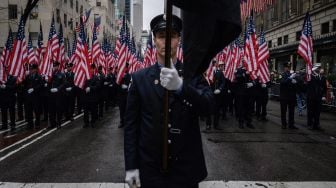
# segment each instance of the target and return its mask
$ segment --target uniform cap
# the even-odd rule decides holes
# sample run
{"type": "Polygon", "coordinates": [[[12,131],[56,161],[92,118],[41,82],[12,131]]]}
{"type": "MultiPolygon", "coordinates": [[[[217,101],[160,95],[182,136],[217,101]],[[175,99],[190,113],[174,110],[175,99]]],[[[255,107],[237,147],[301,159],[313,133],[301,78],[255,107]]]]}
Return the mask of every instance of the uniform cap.
{"type": "Polygon", "coordinates": [[[60,64],[58,61],[54,61],[53,64],[54,67],[57,66],[61,65],[60,64]]]}
{"type": "MultiPolygon", "coordinates": [[[[153,18],[150,23],[150,26],[153,33],[157,32],[159,30],[165,29],[166,27],[166,19],[164,13],[153,18]]],[[[180,33],[182,29],[182,20],[178,17],[175,15],[173,15],[172,18],[172,29],[177,32],[180,33]]]]}

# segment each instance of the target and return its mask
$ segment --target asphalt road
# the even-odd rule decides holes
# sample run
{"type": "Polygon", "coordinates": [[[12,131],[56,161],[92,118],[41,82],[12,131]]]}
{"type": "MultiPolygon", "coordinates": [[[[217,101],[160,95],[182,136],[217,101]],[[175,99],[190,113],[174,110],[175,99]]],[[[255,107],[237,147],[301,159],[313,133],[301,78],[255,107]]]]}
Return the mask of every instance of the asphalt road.
{"type": "MultiPolygon", "coordinates": [[[[336,129],[335,125],[336,115],[323,113],[321,117],[321,125],[327,129],[323,132],[312,132],[304,127],[306,117],[296,117],[296,123],[300,130],[284,130],[280,129],[279,102],[270,102],[268,112],[269,122],[254,122],[256,129],[252,130],[246,128],[242,130],[238,128],[235,119],[229,115],[227,120],[221,120],[222,131],[213,130],[204,132],[204,122],[201,122],[203,141],[203,148],[205,153],[208,170],[208,176],[206,180],[245,181],[336,181],[336,129]]],[[[124,178],[123,129],[118,129],[119,117],[118,108],[106,112],[103,119],[98,122],[96,128],[82,128],[83,122],[82,116],[72,122],[65,123],[62,129],[49,131],[44,130],[28,139],[8,149],[0,149],[0,182],[25,182],[48,183],[66,183],[105,182],[122,183],[124,178]]]]}

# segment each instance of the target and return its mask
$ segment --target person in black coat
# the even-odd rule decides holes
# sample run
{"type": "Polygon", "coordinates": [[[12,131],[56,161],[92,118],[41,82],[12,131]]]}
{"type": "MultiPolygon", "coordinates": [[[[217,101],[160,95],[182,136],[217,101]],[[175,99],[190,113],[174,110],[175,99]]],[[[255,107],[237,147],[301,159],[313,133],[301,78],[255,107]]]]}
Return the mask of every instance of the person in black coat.
{"type": "Polygon", "coordinates": [[[23,82],[25,93],[25,101],[24,108],[25,106],[26,119],[28,123],[28,129],[30,129],[34,127],[33,118],[33,113],[34,111],[35,122],[35,126],[37,129],[40,125],[40,92],[43,85],[43,81],[41,76],[38,72],[38,64],[34,64],[30,66],[30,72],[25,78],[23,82]]]}
{"type": "Polygon", "coordinates": [[[296,99],[297,81],[295,77],[296,77],[296,73],[290,73],[289,68],[290,70],[291,63],[289,62],[284,64],[284,71],[281,76],[280,83],[280,97],[281,115],[282,129],[286,129],[287,127],[287,122],[286,118],[287,110],[288,108],[288,128],[291,129],[297,129],[297,128],[294,124],[294,114],[296,99]]]}
{"type": "Polygon", "coordinates": [[[84,89],[85,93],[83,97],[84,107],[84,124],[83,128],[85,128],[89,126],[94,127],[95,123],[98,119],[98,97],[99,93],[98,93],[100,86],[100,81],[96,73],[96,68],[95,64],[91,64],[91,68],[90,70],[92,74],[92,78],[86,81],[84,89]],[[91,114],[91,119],[90,117],[91,114]]]}
{"type": "Polygon", "coordinates": [[[261,82],[259,79],[258,82],[256,84],[256,116],[259,121],[267,121],[267,117],[266,119],[267,113],[267,109],[266,109],[268,101],[268,88],[270,87],[270,83],[261,83],[261,82]]]}
{"type": "Polygon", "coordinates": [[[316,64],[313,68],[313,74],[311,75],[311,79],[307,84],[307,124],[310,129],[315,130],[323,130],[320,126],[320,116],[322,101],[325,101],[326,99],[327,88],[326,83],[326,78],[320,74],[320,70],[321,66],[320,64],[316,64]]]}
{"type": "Polygon", "coordinates": [[[75,93],[74,76],[74,72],[72,72],[73,63],[68,63],[66,68],[65,77],[66,81],[65,88],[65,98],[64,102],[65,114],[66,120],[71,120],[72,122],[73,118],[75,105],[75,93]]]}
{"type": "Polygon", "coordinates": [[[49,94],[48,98],[49,116],[50,126],[47,128],[49,129],[57,127],[57,129],[61,128],[61,123],[63,112],[64,109],[62,103],[63,105],[64,91],[66,82],[65,74],[61,72],[59,68],[60,64],[59,62],[54,62],[53,65],[53,72],[51,80],[49,94]]]}
{"type": "MultiPolygon", "coordinates": [[[[212,84],[211,83],[212,89],[213,93],[214,91],[215,100],[214,117],[214,123],[213,121],[214,128],[220,130],[219,126],[219,122],[220,112],[224,107],[224,101],[225,93],[227,93],[227,87],[225,78],[223,73],[224,67],[223,61],[222,63],[221,61],[218,65],[217,69],[214,72],[214,80],[212,84]]],[[[207,129],[210,129],[212,127],[207,127],[207,129]]]]}
{"type": "Polygon", "coordinates": [[[114,107],[116,98],[116,89],[115,91],[116,85],[116,78],[114,73],[113,75],[113,69],[112,67],[108,69],[108,73],[106,77],[107,87],[107,94],[105,110],[107,111],[108,110],[110,106],[114,107]]]}
{"type": "Polygon", "coordinates": [[[127,100],[128,90],[131,79],[131,77],[129,73],[128,72],[128,63],[126,63],[126,69],[127,69],[125,74],[124,75],[120,85],[118,88],[118,102],[120,118],[120,123],[118,127],[118,128],[122,128],[124,127],[125,117],[124,118],[126,108],[127,100]]]}
{"type": "Polygon", "coordinates": [[[107,84],[105,76],[103,72],[103,67],[100,65],[98,68],[98,72],[97,76],[100,82],[100,86],[98,92],[98,116],[99,118],[103,118],[104,106],[105,100],[106,102],[106,98],[107,90],[106,92],[107,87],[106,87],[108,83],[107,84]]]}
{"type": "MultiPolygon", "coordinates": [[[[157,188],[191,188],[198,187],[198,183],[206,177],[207,173],[202,147],[202,143],[198,119],[200,114],[207,115],[214,102],[213,92],[202,75],[198,75],[188,81],[182,79],[175,67],[173,63],[170,68],[163,68],[164,61],[165,27],[166,27],[163,15],[159,15],[152,20],[151,25],[157,50],[158,62],[154,65],[134,73],[132,76],[132,81],[129,89],[125,117],[124,142],[124,146],[126,177],[125,181],[132,187],[157,188]],[[161,172],[162,162],[162,145],[163,140],[162,136],[163,126],[163,99],[165,88],[170,91],[169,97],[168,124],[169,129],[167,141],[169,145],[168,158],[168,172],[161,172]]],[[[182,25],[180,19],[174,16],[173,20],[172,43],[172,62],[177,60],[176,55],[182,25]]]]}
{"type": "Polygon", "coordinates": [[[0,84],[0,104],[2,115],[1,113],[2,121],[2,126],[1,130],[4,130],[8,128],[8,124],[7,120],[8,116],[8,112],[9,110],[10,120],[11,132],[15,131],[15,111],[16,95],[15,97],[16,89],[16,81],[17,81],[16,77],[9,75],[8,75],[5,83],[0,84]]]}

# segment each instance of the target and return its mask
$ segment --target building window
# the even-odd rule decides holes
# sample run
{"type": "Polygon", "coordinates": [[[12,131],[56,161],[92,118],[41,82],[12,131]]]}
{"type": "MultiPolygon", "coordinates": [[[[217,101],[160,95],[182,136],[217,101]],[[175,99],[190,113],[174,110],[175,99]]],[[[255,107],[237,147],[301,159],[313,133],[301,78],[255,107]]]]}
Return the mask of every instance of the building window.
{"type": "Polygon", "coordinates": [[[301,31],[297,31],[296,34],[296,41],[299,41],[301,37],[301,33],[303,33],[301,31]]]}
{"type": "Polygon", "coordinates": [[[101,1],[99,0],[96,1],[96,6],[101,6],[101,1]]]}
{"type": "Polygon", "coordinates": [[[73,8],[73,0],[70,0],[70,7],[73,8]]]}
{"type": "Polygon", "coordinates": [[[288,35],[285,35],[284,38],[284,44],[288,44],[288,35]]]}
{"type": "Polygon", "coordinates": [[[282,37],[279,37],[278,40],[278,46],[282,45],[282,37]]]}
{"type": "Polygon", "coordinates": [[[83,6],[81,4],[80,10],[80,14],[83,14],[83,6]]]}
{"type": "Polygon", "coordinates": [[[67,2],[67,0],[64,0],[64,4],[68,3],[67,2]]]}
{"type": "Polygon", "coordinates": [[[29,34],[31,38],[33,45],[33,46],[37,46],[38,37],[39,33],[37,32],[30,32],[29,34]]]}
{"type": "Polygon", "coordinates": [[[321,24],[321,34],[324,34],[329,33],[329,22],[328,22],[321,24]]]}
{"type": "Polygon", "coordinates": [[[333,20],[333,32],[336,32],[336,20],[333,20]]]}
{"type": "Polygon", "coordinates": [[[59,23],[60,23],[60,10],[58,9],[56,9],[56,22],[59,23]]]}
{"type": "Polygon", "coordinates": [[[272,40],[271,40],[269,41],[268,42],[268,48],[272,48],[272,40]]]}
{"type": "Polygon", "coordinates": [[[12,5],[14,4],[10,5],[12,4],[8,5],[8,13],[9,19],[17,19],[18,16],[16,15],[18,14],[17,11],[17,5],[12,5]]]}
{"type": "Polygon", "coordinates": [[[64,14],[64,24],[65,28],[66,28],[68,24],[67,19],[67,14],[64,14]]]}
{"type": "Polygon", "coordinates": [[[76,11],[78,14],[79,10],[79,5],[77,0],[76,1],[76,11]]]}
{"type": "Polygon", "coordinates": [[[36,5],[32,10],[29,17],[31,19],[38,19],[38,11],[39,13],[38,9],[38,5],[36,5]]]}

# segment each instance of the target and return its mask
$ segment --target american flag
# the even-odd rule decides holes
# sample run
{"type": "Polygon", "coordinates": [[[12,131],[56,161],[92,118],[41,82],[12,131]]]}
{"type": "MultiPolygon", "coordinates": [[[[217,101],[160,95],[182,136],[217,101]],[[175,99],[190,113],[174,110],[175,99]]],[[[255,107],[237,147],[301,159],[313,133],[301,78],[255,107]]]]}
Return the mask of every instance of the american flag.
{"type": "Polygon", "coordinates": [[[102,60],[101,55],[101,49],[99,41],[98,42],[97,32],[95,28],[99,26],[97,25],[101,23],[95,22],[93,31],[92,46],[92,62],[96,64],[98,66],[103,66],[104,68],[104,73],[105,71],[105,64],[102,60]]]}
{"type": "Polygon", "coordinates": [[[93,24],[91,21],[90,23],[91,31],[94,32],[94,30],[97,34],[98,35],[99,35],[101,20],[101,16],[100,16],[96,18],[95,17],[93,24]]]}
{"type": "Polygon", "coordinates": [[[79,35],[77,39],[77,43],[75,53],[75,59],[76,64],[74,66],[74,76],[75,74],[74,80],[74,84],[78,87],[84,89],[85,83],[86,81],[92,77],[92,75],[89,71],[90,62],[89,61],[88,47],[85,40],[86,39],[84,29],[84,25],[82,19],[80,22],[80,30],[79,35]]]}
{"type": "Polygon", "coordinates": [[[206,74],[205,77],[207,81],[209,84],[213,83],[214,76],[214,72],[216,69],[216,65],[212,63],[210,63],[208,68],[205,74],[206,74]]]}
{"type": "Polygon", "coordinates": [[[63,28],[61,23],[60,26],[58,37],[59,42],[58,55],[57,61],[60,63],[60,70],[64,70],[66,58],[65,47],[63,33],[63,28]]]}
{"type": "Polygon", "coordinates": [[[268,5],[273,5],[275,0],[240,0],[240,6],[241,16],[241,20],[244,21],[245,19],[246,18],[251,15],[251,12],[254,11],[255,13],[259,13],[263,11],[267,8],[268,5]]]}
{"type": "Polygon", "coordinates": [[[144,65],[147,67],[155,63],[155,60],[153,58],[154,49],[152,39],[152,35],[153,34],[149,33],[148,41],[147,42],[147,46],[144,56],[144,65]]]}
{"type": "MultiPolygon", "coordinates": [[[[93,9],[88,9],[90,10],[86,10],[84,14],[80,17],[80,20],[83,22],[84,26],[86,25],[88,21],[91,14],[91,10],[93,9]]],[[[77,25],[75,29],[76,32],[80,32],[80,25],[77,25]]]]}
{"type": "Polygon", "coordinates": [[[75,64],[76,62],[75,63],[76,58],[74,57],[76,57],[75,53],[77,44],[77,41],[76,32],[74,32],[73,40],[71,53],[70,60],[71,63],[75,64]]]}
{"type": "Polygon", "coordinates": [[[235,71],[238,67],[240,63],[241,59],[241,54],[240,52],[241,50],[239,46],[240,42],[239,39],[236,39],[232,44],[229,49],[230,51],[228,55],[229,56],[227,60],[228,60],[225,66],[224,73],[224,77],[231,81],[233,81],[235,78],[235,71]]]}
{"type": "Polygon", "coordinates": [[[31,36],[29,34],[28,43],[28,60],[29,64],[37,64],[37,57],[35,53],[35,51],[32,44],[31,36]]]}
{"type": "Polygon", "coordinates": [[[298,54],[305,60],[306,64],[307,81],[310,81],[311,79],[312,70],[313,58],[313,43],[312,28],[312,24],[310,18],[309,12],[306,13],[306,14],[304,23],[299,44],[298,49],[298,54]]]}
{"type": "Polygon", "coordinates": [[[119,50],[118,63],[118,70],[116,81],[117,84],[120,85],[123,79],[123,77],[127,70],[126,63],[128,59],[128,52],[129,40],[127,32],[128,31],[127,26],[127,24],[124,15],[123,20],[123,25],[120,31],[120,43],[121,45],[119,50]]]}
{"type": "Polygon", "coordinates": [[[249,20],[249,22],[247,26],[247,30],[245,42],[245,60],[247,64],[247,70],[248,72],[252,72],[258,70],[258,45],[257,38],[255,30],[255,27],[252,15],[249,20]]]}
{"type": "Polygon", "coordinates": [[[262,31],[261,30],[259,41],[259,49],[258,53],[259,63],[259,69],[258,74],[260,78],[261,83],[266,83],[270,81],[270,75],[268,65],[269,52],[266,41],[265,37],[265,33],[262,31]]]}
{"type": "Polygon", "coordinates": [[[131,74],[137,71],[138,69],[138,61],[136,51],[136,47],[134,37],[133,37],[131,41],[128,42],[130,42],[130,46],[129,53],[130,53],[129,68],[128,72],[131,74]]]}
{"type": "Polygon", "coordinates": [[[39,63],[39,68],[40,74],[50,77],[52,76],[52,63],[57,60],[59,44],[59,40],[57,35],[54,21],[54,17],[53,15],[52,20],[47,45],[46,52],[44,55],[43,61],[40,65],[39,63]]]}
{"type": "Polygon", "coordinates": [[[7,74],[4,68],[8,66],[10,57],[9,58],[10,53],[13,48],[13,34],[11,28],[9,28],[9,32],[5,47],[4,47],[0,61],[0,83],[4,83],[6,80],[7,76],[6,76],[7,74]]]}
{"type": "Polygon", "coordinates": [[[43,57],[46,49],[43,46],[43,34],[42,25],[40,21],[40,31],[38,37],[37,48],[37,52],[36,56],[38,60],[38,64],[39,64],[43,61],[43,57]]]}
{"type": "Polygon", "coordinates": [[[18,28],[16,39],[14,43],[13,49],[10,54],[10,58],[9,73],[7,74],[17,77],[17,79],[20,83],[23,80],[25,72],[24,68],[24,64],[28,61],[27,52],[27,46],[25,38],[25,26],[24,19],[21,17],[18,28]]]}

